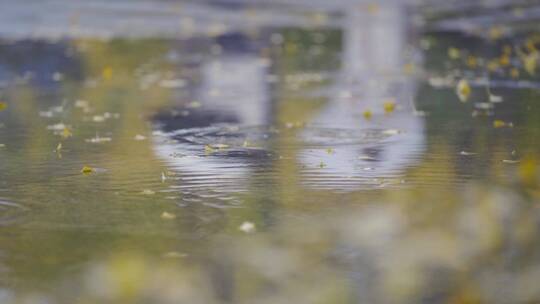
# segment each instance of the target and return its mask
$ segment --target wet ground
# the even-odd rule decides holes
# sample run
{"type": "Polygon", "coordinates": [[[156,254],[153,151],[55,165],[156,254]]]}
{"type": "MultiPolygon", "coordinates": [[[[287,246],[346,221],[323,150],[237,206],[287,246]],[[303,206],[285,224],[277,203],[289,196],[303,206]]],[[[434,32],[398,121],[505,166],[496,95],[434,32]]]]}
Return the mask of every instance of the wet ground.
{"type": "Polygon", "coordinates": [[[483,6],[462,2],[337,2],[333,4],[301,1],[290,4],[261,0],[257,3],[140,1],[125,3],[43,1],[50,14],[41,14],[31,2],[11,3],[1,1],[4,26],[0,30],[0,303],[535,303],[540,301],[540,194],[539,171],[540,133],[539,30],[536,24],[538,6],[532,1],[487,1],[483,6]],[[23,16],[21,24],[5,21],[23,16]]]}

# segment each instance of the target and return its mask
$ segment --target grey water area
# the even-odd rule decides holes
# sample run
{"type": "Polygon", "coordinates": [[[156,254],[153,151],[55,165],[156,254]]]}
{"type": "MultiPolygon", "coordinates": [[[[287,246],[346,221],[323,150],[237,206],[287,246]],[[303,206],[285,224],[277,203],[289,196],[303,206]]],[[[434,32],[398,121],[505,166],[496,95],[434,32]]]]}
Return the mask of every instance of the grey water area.
{"type": "Polygon", "coordinates": [[[540,175],[540,84],[536,67],[538,63],[540,5],[534,1],[353,1],[285,0],[130,1],[0,0],[0,303],[533,303],[540,300],[536,283],[540,278],[540,175]],[[465,101],[460,83],[466,80],[465,101]]]}

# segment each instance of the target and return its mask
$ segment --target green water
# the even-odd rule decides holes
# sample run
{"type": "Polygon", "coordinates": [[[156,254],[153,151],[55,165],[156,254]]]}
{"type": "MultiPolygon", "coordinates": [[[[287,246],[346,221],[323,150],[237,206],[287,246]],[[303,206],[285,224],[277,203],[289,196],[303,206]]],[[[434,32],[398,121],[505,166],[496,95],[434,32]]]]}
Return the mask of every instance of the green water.
{"type": "Polygon", "coordinates": [[[366,49],[368,69],[354,68],[354,57],[347,56],[346,35],[337,30],[323,28],[305,29],[289,28],[223,38],[112,40],[73,39],[54,42],[34,41],[3,41],[0,45],[0,101],[7,105],[0,113],[0,301],[4,303],[527,303],[540,300],[536,283],[540,277],[539,208],[540,94],[537,75],[530,75],[514,50],[510,63],[488,72],[486,58],[498,59],[505,45],[521,47],[538,35],[528,30],[493,40],[479,36],[422,30],[401,45],[366,49]],[[461,103],[454,90],[458,79],[468,79],[472,92],[467,103],[461,103]],[[485,61],[477,68],[466,64],[469,53],[485,61]],[[448,48],[459,48],[460,58],[448,58],[448,48]],[[395,61],[394,70],[376,71],[372,67],[390,68],[395,61]],[[512,66],[520,72],[518,77],[510,76],[512,66]],[[91,173],[81,173],[84,166],[92,167],[91,173]]]}

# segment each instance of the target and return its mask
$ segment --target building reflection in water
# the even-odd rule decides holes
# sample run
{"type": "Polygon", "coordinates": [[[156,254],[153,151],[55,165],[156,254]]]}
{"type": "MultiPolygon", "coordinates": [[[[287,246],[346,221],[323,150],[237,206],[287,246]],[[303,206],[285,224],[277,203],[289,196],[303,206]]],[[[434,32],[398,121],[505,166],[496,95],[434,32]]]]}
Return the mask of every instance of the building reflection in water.
{"type": "MultiPolygon", "coordinates": [[[[310,123],[314,125],[341,130],[348,130],[347,135],[359,139],[351,144],[350,140],[328,138],[329,148],[310,148],[300,152],[299,159],[309,169],[306,173],[306,183],[317,187],[350,189],[365,186],[380,185],[378,178],[399,177],[407,167],[413,164],[420,156],[424,148],[424,132],[423,118],[415,115],[413,101],[415,96],[416,86],[415,79],[404,74],[406,59],[408,32],[408,19],[405,5],[397,3],[388,3],[371,9],[361,6],[346,9],[343,48],[343,55],[340,80],[335,84],[335,93],[330,101],[310,123]],[[396,109],[391,113],[385,113],[384,103],[396,104],[396,109]],[[363,116],[367,110],[374,115],[369,119],[363,116]],[[324,174],[325,178],[320,178],[320,174],[324,174]]],[[[309,133],[303,135],[309,137],[309,133]]]]}
{"type": "MultiPolygon", "coordinates": [[[[381,5],[372,10],[364,5],[345,9],[342,68],[332,87],[329,100],[298,135],[303,147],[297,152],[297,160],[302,166],[303,185],[319,188],[339,190],[350,190],[380,186],[380,179],[399,178],[407,167],[413,165],[424,149],[423,118],[415,115],[413,103],[416,87],[415,79],[404,74],[408,37],[408,18],[405,6],[396,3],[381,5]],[[385,113],[384,104],[389,102],[397,104],[393,113],[385,113]],[[370,111],[374,116],[370,119],[364,119],[364,111],[370,111]]],[[[268,81],[270,74],[267,59],[261,59],[259,47],[249,46],[249,39],[239,34],[233,34],[218,41],[221,54],[201,63],[200,68],[200,82],[194,95],[199,104],[187,110],[185,117],[169,118],[159,121],[163,129],[176,131],[164,133],[165,137],[176,139],[172,141],[160,139],[156,145],[156,153],[168,161],[171,167],[180,170],[187,179],[206,180],[192,186],[205,185],[215,187],[234,183],[236,191],[242,189],[240,180],[247,181],[252,171],[251,166],[269,155],[264,152],[245,149],[233,150],[242,146],[241,142],[250,137],[263,142],[274,135],[253,127],[266,126],[275,121],[271,85],[268,81]],[[227,152],[209,156],[201,154],[205,145],[223,142],[232,148],[227,152]],[[222,127],[223,123],[240,127],[238,128],[222,127]]]]}

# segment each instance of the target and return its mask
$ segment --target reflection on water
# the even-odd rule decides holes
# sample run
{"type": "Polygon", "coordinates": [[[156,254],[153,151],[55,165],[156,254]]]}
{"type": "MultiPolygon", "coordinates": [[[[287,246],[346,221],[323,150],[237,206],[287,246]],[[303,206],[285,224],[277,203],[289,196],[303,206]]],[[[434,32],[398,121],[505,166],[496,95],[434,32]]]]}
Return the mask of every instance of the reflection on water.
{"type": "MultiPolygon", "coordinates": [[[[347,1],[319,6],[320,11],[305,11],[309,5],[298,2],[273,25],[265,16],[280,5],[256,6],[213,4],[205,10],[202,4],[185,4],[184,10],[161,13],[168,18],[177,13],[195,19],[183,22],[177,39],[133,39],[95,40],[89,31],[77,38],[55,41],[3,39],[0,45],[0,303],[441,303],[533,303],[540,299],[535,283],[540,276],[538,232],[539,212],[539,145],[535,140],[540,133],[537,87],[520,85],[537,83],[537,75],[529,72],[540,41],[526,23],[503,25],[512,35],[495,27],[491,35],[440,32],[429,26],[439,17],[439,10],[419,21],[417,10],[398,1],[344,6],[347,1]],[[468,103],[461,103],[454,89],[459,79],[467,79],[471,90],[468,103]],[[241,26],[242,15],[259,21],[241,26]],[[92,168],[88,174],[80,171],[85,165],[92,168]]],[[[27,37],[30,25],[0,30],[7,37],[27,37]]],[[[145,36],[153,36],[159,28],[153,16],[145,36]]],[[[128,15],[138,12],[146,2],[140,1],[128,15]]],[[[130,6],[120,3],[115,7],[120,11],[130,6]]],[[[107,5],[95,2],[94,10],[107,5]]],[[[78,26],[87,22],[83,13],[78,26]]],[[[53,35],[54,26],[42,37],[53,35]]]]}

